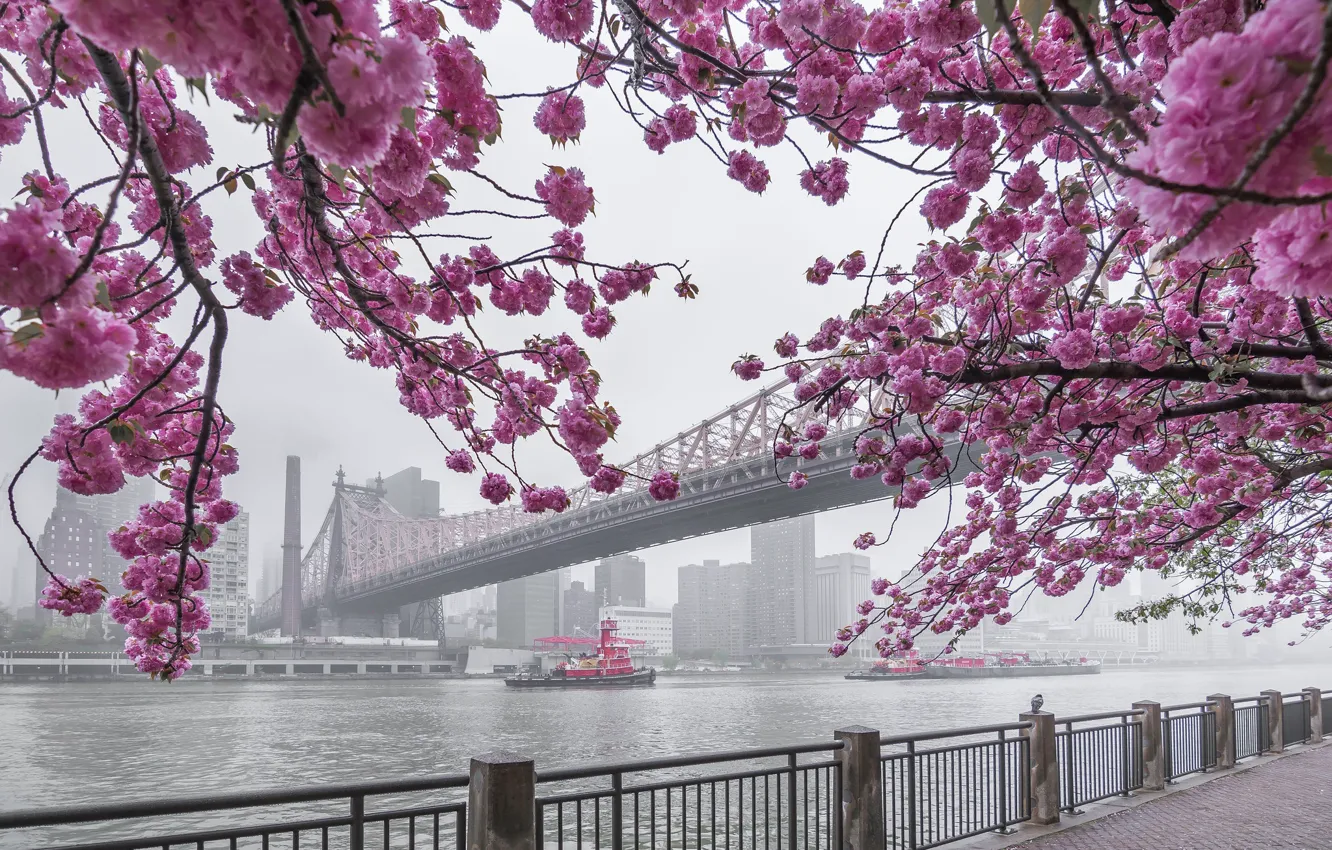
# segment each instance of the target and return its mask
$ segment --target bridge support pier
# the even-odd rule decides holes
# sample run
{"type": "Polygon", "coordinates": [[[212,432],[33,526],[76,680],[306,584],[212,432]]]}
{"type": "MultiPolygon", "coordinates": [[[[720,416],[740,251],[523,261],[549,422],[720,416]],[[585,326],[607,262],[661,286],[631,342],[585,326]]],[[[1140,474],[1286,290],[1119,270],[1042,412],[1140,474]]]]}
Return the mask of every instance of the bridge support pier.
{"type": "Polygon", "coordinates": [[[325,638],[337,636],[339,632],[340,621],[329,608],[320,607],[317,614],[318,620],[318,633],[319,637],[325,638]]]}
{"type": "Polygon", "coordinates": [[[381,633],[382,637],[395,639],[400,636],[400,626],[401,620],[398,612],[385,614],[382,619],[382,629],[381,633]]]}

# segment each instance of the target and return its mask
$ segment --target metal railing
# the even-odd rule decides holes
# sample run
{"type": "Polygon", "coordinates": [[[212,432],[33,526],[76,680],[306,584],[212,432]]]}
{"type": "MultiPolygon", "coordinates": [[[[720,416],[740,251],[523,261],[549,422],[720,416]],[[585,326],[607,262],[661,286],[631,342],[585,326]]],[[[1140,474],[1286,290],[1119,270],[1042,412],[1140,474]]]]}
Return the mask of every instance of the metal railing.
{"type": "Polygon", "coordinates": [[[1030,819],[1030,741],[1019,733],[1032,725],[1024,722],[925,734],[881,738],[881,762],[886,845],[895,850],[923,850],[989,831],[1000,830],[1030,819]]]}
{"type": "Polygon", "coordinates": [[[100,805],[42,809],[30,812],[0,813],[0,831],[60,827],[55,840],[69,842],[52,846],[50,850],[131,850],[185,846],[206,850],[210,847],[310,850],[363,850],[370,847],[397,848],[465,848],[466,798],[454,792],[456,799],[419,801],[420,797],[437,798],[439,792],[468,787],[469,775],[459,774],[406,780],[315,786],[296,789],[278,789],[127,805],[100,805]],[[280,811],[253,823],[237,824],[235,811],[278,807],[280,811]],[[385,809],[367,810],[367,797],[394,797],[385,809]],[[203,815],[192,829],[179,827],[185,815],[203,815]],[[167,830],[159,826],[169,815],[175,828],[167,830]],[[340,813],[329,812],[335,803],[340,813]]]}
{"type": "Polygon", "coordinates": [[[1312,736],[1310,723],[1311,715],[1308,695],[1304,693],[1282,694],[1282,746],[1308,742],[1312,736]]]}
{"type": "Polygon", "coordinates": [[[537,795],[536,846],[540,848],[611,848],[663,848],[667,850],[710,847],[770,848],[839,850],[841,843],[841,767],[831,756],[845,745],[839,741],[792,747],[708,754],[703,756],[658,759],[617,765],[539,771],[536,781],[551,792],[537,795]],[[730,770],[699,774],[682,774],[682,769],[719,766],[730,770]]]}
{"type": "Polygon", "coordinates": [[[1251,697],[1233,699],[1235,730],[1234,738],[1235,758],[1237,762],[1243,759],[1262,755],[1271,749],[1270,732],[1268,722],[1268,706],[1265,697],[1251,697]],[[1251,705],[1241,705],[1245,703],[1254,703],[1251,705]]]}
{"type": "Polygon", "coordinates": [[[1060,779],[1060,809],[1077,814],[1079,806],[1114,796],[1125,796],[1143,786],[1142,735],[1142,709],[1122,712],[1099,713],[1057,719],[1055,737],[1060,779]],[[1074,729],[1075,724],[1098,723],[1098,725],[1074,729]]]}
{"type": "Polygon", "coordinates": [[[1321,698],[1321,730],[1324,735],[1332,735],[1332,696],[1325,696],[1321,698]]]}
{"type": "Polygon", "coordinates": [[[1165,776],[1168,783],[1184,776],[1214,768],[1217,762],[1216,743],[1216,716],[1211,702],[1199,702],[1162,707],[1162,744],[1165,762],[1165,776]]]}

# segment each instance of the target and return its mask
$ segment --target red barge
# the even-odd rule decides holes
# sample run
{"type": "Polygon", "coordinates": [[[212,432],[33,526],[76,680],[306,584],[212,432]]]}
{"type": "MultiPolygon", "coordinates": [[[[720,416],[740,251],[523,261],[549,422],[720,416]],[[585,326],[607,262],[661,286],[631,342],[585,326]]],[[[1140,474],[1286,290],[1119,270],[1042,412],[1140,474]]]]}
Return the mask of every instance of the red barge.
{"type": "MultiPolygon", "coordinates": [[[[600,640],[595,642],[596,654],[584,654],[560,663],[549,674],[537,675],[526,673],[504,679],[506,686],[521,688],[545,688],[650,686],[655,683],[655,668],[634,668],[629,652],[629,645],[642,642],[619,638],[614,634],[618,629],[617,620],[607,619],[600,622],[600,640]]],[[[577,639],[564,639],[563,644],[584,643],[577,639]]]]}

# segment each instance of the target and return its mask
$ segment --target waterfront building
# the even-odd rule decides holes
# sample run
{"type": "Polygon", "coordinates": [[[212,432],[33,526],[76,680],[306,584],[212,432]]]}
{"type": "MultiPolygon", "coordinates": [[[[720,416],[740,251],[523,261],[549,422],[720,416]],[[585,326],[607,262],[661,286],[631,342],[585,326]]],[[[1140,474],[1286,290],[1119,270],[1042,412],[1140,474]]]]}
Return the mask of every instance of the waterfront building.
{"type": "Polygon", "coordinates": [[[746,641],[749,646],[778,646],[813,643],[824,638],[817,636],[814,621],[815,518],[811,515],[751,527],[750,589],[746,614],[746,641]]]}
{"type": "Polygon", "coordinates": [[[679,568],[677,575],[678,596],[673,623],[673,652],[680,657],[710,657],[720,652],[731,658],[739,658],[745,654],[745,616],[750,592],[749,583],[750,565],[746,563],[721,564],[716,560],[705,560],[702,565],[690,565],[679,568]]]}
{"type": "MultiPolygon", "coordinates": [[[[613,605],[601,607],[598,619],[615,619],[618,624],[618,637],[627,639],[643,641],[645,645],[642,649],[643,654],[650,657],[660,657],[671,653],[673,649],[673,614],[671,610],[638,606],[613,605]]],[[[637,654],[638,650],[632,650],[637,654]]]]}
{"type": "Polygon", "coordinates": [[[564,619],[561,634],[569,636],[578,636],[591,637],[597,635],[598,613],[599,605],[595,592],[586,588],[582,581],[573,581],[562,595],[564,602],[564,619]]]}
{"type": "Polygon", "coordinates": [[[620,605],[641,607],[646,605],[645,563],[639,558],[631,553],[602,559],[595,567],[594,576],[594,588],[598,601],[602,605],[620,605]]]}
{"type": "Polygon", "coordinates": [[[556,635],[558,631],[558,572],[549,572],[505,582],[498,584],[496,618],[497,638],[500,643],[511,648],[530,648],[536,639],[556,635]]]}
{"type": "MultiPolygon", "coordinates": [[[[809,635],[809,643],[833,642],[837,630],[859,619],[856,607],[865,600],[871,598],[871,565],[868,557],[854,553],[840,553],[816,558],[814,574],[814,599],[809,608],[812,612],[812,631],[809,635]]],[[[873,640],[858,640],[852,645],[851,654],[867,655],[873,652],[873,640]]]]}
{"type": "Polygon", "coordinates": [[[242,639],[248,636],[249,596],[249,514],[242,511],[231,521],[219,528],[217,541],[205,556],[211,569],[210,587],[200,594],[206,601],[212,620],[208,635],[213,638],[242,639]]]}

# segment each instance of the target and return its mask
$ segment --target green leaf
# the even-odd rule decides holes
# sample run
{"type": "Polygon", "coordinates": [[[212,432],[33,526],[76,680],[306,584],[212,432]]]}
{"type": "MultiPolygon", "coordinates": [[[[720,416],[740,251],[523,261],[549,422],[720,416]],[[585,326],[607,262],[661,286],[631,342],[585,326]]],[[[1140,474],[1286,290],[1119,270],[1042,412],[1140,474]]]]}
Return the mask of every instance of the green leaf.
{"type": "Polygon", "coordinates": [[[187,92],[196,90],[203,96],[205,103],[211,105],[210,103],[204,77],[185,77],[187,92]]]}
{"type": "Polygon", "coordinates": [[[449,180],[441,174],[436,173],[432,173],[427,178],[429,182],[432,182],[444,189],[446,194],[451,195],[454,190],[449,180]]]}
{"type": "Polygon", "coordinates": [[[256,184],[252,176],[247,172],[240,174],[240,178],[246,187],[252,191],[256,191],[256,184]]]}
{"type": "Polygon", "coordinates": [[[221,181],[229,169],[225,166],[220,166],[217,170],[215,174],[215,178],[217,181],[221,181]]]}
{"type": "Polygon", "coordinates": [[[340,187],[345,188],[345,183],[347,172],[343,167],[330,163],[326,165],[329,174],[340,187]]]}
{"type": "Polygon", "coordinates": [[[99,280],[96,286],[96,292],[95,299],[97,304],[109,311],[112,309],[112,304],[110,299],[108,286],[105,280],[99,280]]]}
{"type": "Polygon", "coordinates": [[[1084,16],[1093,20],[1099,20],[1100,0],[1069,0],[1072,7],[1084,16]]]}
{"type": "Polygon", "coordinates": [[[211,546],[214,539],[212,529],[207,526],[196,526],[194,535],[196,539],[200,541],[205,549],[211,546]]]}
{"type": "Polygon", "coordinates": [[[117,419],[110,423],[107,429],[109,435],[116,444],[128,444],[134,439],[135,431],[129,424],[117,419]]]}
{"type": "Polygon", "coordinates": [[[1327,177],[1332,176],[1332,154],[1325,146],[1319,145],[1313,148],[1311,156],[1315,167],[1316,173],[1322,177],[1327,177]]]}
{"type": "Polygon", "coordinates": [[[32,323],[23,326],[14,331],[11,338],[12,342],[16,344],[23,345],[32,340],[43,336],[44,332],[43,326],[39,323],[32,323]]]}
{"type": "Polygon", "coordinates": [[[1034,35],[1038,31],[1043,20],[1049,12],[1051,5],[1051,0],[1018,0],[1018,5],[1022,16],[1034,35]]]}
{"type": "Polygon", "coordinates": [[[992,36],[999,30],[1000,26],[997,15],[996,0],[975,0],[975,6],[976,12],[987,33],[992,36]]]}
{"type": "Polygon", "coordinates": [[[401,111],[402,122],[412,134],[416,134],[417,122],[417,110],[413,107],[403,107],[401,111]]]}
{"type": "Polygon", "coordinates": [[[163,62],[146,50],[140,48],[139,53],[140,60],[148,77],[152,77],[163,65],[163,62]]]}

